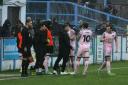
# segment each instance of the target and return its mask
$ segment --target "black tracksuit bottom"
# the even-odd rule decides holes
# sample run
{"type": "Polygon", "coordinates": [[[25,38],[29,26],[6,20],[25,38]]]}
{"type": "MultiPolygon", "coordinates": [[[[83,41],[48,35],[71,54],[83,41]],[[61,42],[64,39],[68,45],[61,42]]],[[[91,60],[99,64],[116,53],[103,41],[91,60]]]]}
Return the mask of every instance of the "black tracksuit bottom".
{"type": "Polygon", "coordinates": [[[29,61],[29,57],[31,57],[31,53],[30,48],[29,49],[28,47],[26,52],[24,51],[22,51],[23,58],[22,63],[22,76],[27,76],[28,75],[27,68],[28,70],[29,61]]]}
{"type": "Polygon", "coordinates": [[[42,49],[44,50],[39,50],[39,48],[37,52],[36,50],[36,62],[35,67],[36,69],[41,68],[43,68],[43,63],[45,59],[46,52],[46,48],[42,49]]]}
{"type": "Polygon", "coordinates": [[[61,72],[64,72],[66,67],[66,63],[68,62],[69,58],[70,48],[69,50],[65,48],[59,48],[59,52],[58,57],[55,62],[53,69],[56,70],[60,69],[59,68],[59,63],[61,60],[62,58],[63,60],[62,67],[61,68],[61,72]]]}

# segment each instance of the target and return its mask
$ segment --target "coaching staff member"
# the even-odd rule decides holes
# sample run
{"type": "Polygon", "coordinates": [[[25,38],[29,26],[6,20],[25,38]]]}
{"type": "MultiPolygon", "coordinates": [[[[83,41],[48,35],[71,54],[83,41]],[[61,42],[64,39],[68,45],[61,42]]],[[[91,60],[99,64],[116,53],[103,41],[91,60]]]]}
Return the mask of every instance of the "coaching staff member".
{"type": "Polygon", "coordinates": [[[32,20],[28,19],[26,20],[26,24],[23,28],[22,33],[21,31],[22,39],[22,43],[21,47],[23,59],[22,60],[22,70],[21,77],[27,77],[28,75],[27,71],[30,59],[29,61],[30,58],[31,60],[31,51],[32,41],[33,43],[32,39],[32,35],[30,31],[31,31],[32,27],[32,20]]]}
{"type": "Polygon", "coordinates": [[[46,23],[44,22],[40,22],[40,26],[38,27],[40,27],[38,31],[35,33],[34,42],[34,47],[36,54],[36,65],[35,66],[36,70],[36,74],[38,75],[42,75],[43,61],[44,63],[46,52],[47,54],[47,46],[48,42],[47,41],[47,30],[46,23]]]}
{"type": "Polygon", "coordinates": [[[67,74],[65,71],[67,61],[69,60],[70,49],[72,49],[72,47],[70,45],[70,39],[67,32],[68,30],[67,26],[69,25],[65,25],[63,30],[62,28],[59,33],[59,51],[57,60],[55,62],[53,69],[54,69],[53,74],[58,74],[59,64],[59,63],[61,60],[62,58],[63,60],[61,71],[60,73],[63,75],[63,74],[67,74]]]}

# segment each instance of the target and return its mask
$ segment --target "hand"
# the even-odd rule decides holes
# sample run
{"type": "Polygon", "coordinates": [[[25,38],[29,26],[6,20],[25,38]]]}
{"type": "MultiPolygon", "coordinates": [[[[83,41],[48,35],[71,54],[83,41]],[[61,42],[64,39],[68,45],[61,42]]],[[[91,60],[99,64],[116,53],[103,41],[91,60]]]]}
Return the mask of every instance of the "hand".
{"type": "Polygon", "coordinates": [[[29,57],[28,60],[29,58],[29,62],[33,62],[33,60],[34,62],[33,57],[29,57]]]}

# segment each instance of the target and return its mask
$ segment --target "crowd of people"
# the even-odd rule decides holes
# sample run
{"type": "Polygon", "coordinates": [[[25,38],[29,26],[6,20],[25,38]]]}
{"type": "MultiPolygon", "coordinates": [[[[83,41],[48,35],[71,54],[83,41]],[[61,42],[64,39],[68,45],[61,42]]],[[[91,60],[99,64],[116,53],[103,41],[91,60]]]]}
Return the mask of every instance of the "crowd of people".
{"type": "MultiPolygon", "coordinates": [[[[80,59],[83,58],[84,60],[84,66],[83,75],[86,75],[89,63],[89,52],[91,40],[94,34],[89,27],[89,25],[87,22],[83,21],[80,25],[80,29],[78,33],[75,31],[70,23],[66,23],[63,25],[58,24],[54,18],[53,20],[55,25],[55,22],[57,26],[56,27],[58,30],[55,29],[52,21],[46,21],[40,20],[34,27],[33,24],[31,17],[27,17],[25,25],[24,26],[20,20],[19,20],[17,24],[17,28],[15,36],[17,37],[17,43],[18,51],[21,55],[22,63],[21,77],[26,77],[29,75],[28,72],[28,66],[30,66],[30,71],[31,75],[42,75],[44,71],[45,74],[53,74],[57,75],[59,74],[63,75],[66,74],[70,74],[74,75],[78,73],[80,63],[80,59]],[[54,53],[54,50],[53,49],[55,44],[54,44],[53,36],[58,36],[59,43],[57,59],[56,60],[53,67],[53,71],[51,73],[48,68],[49,60],[49,56],[54,53]],[[34,47],[34,51],[36,55],[35,54],[36,61],[33,59],[31,50],[32,46],[34,47]],[[66,67],[73,69],[68,72],[66,71],[66,67]],[[75,52],[77,48],[76,43],[78,43],[78,48],[77,53],[75,56],[75,52]],[[60,63],[61,59],[63,61],[61,65],[60,67],[60,63]]],[[[112,26],[109,24],[105,27],[106,29],[102,34],[101,42],[104,42],[104,61],[102,66],[98,69],[99,71],[103,69],[105,67],[107,67],[107,72],[109,75],[113,75],[111,72],[110,58],[112,50],[112,41],[115,40],[117,49],[118,49],[118,45],[117,41],[116,32],[112,30],[112,26]]]]}

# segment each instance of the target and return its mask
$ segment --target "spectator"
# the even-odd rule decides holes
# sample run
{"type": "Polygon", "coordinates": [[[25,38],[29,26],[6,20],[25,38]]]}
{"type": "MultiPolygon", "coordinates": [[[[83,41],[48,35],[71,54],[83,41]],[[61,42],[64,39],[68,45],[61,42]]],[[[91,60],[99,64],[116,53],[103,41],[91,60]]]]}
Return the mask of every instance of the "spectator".
{"type": "Polygon", "coordinates": [[[89,7],[90,3],[88,0],[86,3],[85,1],[84,7],[89,7]]]}
{"type": "Polygon", "coordinates": [[[12,32],[11,32],[14,37],[16,37],[18,33],[22,31],[24,25],[23,24],[20,20],[18,20],[16,26],[14,27],[12,27],[12,32]]]}
{"type": "Polygon", "coordinates": [[[3,25],[2,30],[2,36],[5,37],[10,37],[11,31],[10,30],[11,24],[9,20],[7,19],[6,19],[3,25]]]}
{"type": "Polygon", "coordinates": [[[118,11],[117,10],[113,5],[109,4],[104,10],[104,12],[114,15],[117,15],[118,11]]]}
{"type": "Polygon", "coordinates": [[[102,35],[103,33],[104,31],[105,33],[106,27],[106,23],[102,22],[104,23],[100,23],[100,24],[96,26],[95,30],[95,34],[98,35],[102,35]]]}

